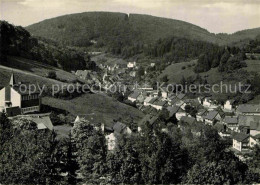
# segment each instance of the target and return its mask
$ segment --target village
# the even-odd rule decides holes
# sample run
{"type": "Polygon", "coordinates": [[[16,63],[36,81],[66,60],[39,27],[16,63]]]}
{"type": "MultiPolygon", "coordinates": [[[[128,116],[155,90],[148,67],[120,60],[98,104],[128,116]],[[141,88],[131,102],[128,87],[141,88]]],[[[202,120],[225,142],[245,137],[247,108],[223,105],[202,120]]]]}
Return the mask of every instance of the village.
{"type": "MultiPolygon", "coordinates": [[[[78,123],[84,121],[90,122],[97,129],[101,128],[106,137],[109,152],[114,150],[117,142],[117,135],[124,134],[129,135],[135,132],[140,132],[143,125],[147,123],[151,125],[159,124],[162,118],[168,122],[174,122],[181,130],[185,130],[188,125],[192,133],[197,136],[201,134],[199,128],[201,124],[213,126],[218,132],[222,139],[230,141],[230,148],[241,160],[245,160],[247,155],[256,144],[260,145],[260,105],[255,104],[243,104],[235,105],[234,99],[227,100],[224,104],[220,104],[211,97],[201,96],[194,98],[190,98],[185,93],[179,92],[170,92],[164,87],[155,90],[151,85],[147,84],[136,86],[126,82],[130,79],[134,82],[138,67],[135,61],[129,62],[125,65],[114,64],[113,66],[100,64],[100,67],[104,73],[103,77],[100,80],[93,71],[81,70],[74,72],[78,77],[88,81],[90,83],[101,84],[102,88],[102,93],[106,93],[112,87],[126,83],[125,89],[119,91],[129,104],[142,111],[146,115],[135,125],[130,128],[129,123],[115,119],[113,123],[106,125],[101,122],[97,122],[96,115],[92,114],[77,115],[73,123],[74,127],[78,123]]],[[[38,91],[31,95],[28,89],[21,90],[20,86],[23,82],[16,82],[14,74],[12,73],[9,84],[0,91],[0,104],[1,112],[5,112],[11,120],[24,119],[32,121],[36,123],[39,130],[49,129],[50,130],[55,130],[50,118],[50,113],[41,113],[41,98],[38,91]]],[[[167,126],[162,124],[162,131],[167,132],[167,126]]],[[[154,68],[154,62],[149,65],[154,68]]]]}

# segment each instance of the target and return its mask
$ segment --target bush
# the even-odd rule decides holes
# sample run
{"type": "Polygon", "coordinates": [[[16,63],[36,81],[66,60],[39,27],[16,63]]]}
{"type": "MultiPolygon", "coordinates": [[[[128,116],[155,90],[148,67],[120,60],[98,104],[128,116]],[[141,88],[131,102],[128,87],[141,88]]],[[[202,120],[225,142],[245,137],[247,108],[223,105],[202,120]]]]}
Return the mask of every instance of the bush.
{"type": "Polygon", "coordinates": [[[183,65],[181,69],[183,70],[186,69],[185,65],[184,67],[183,65]]]}
{"type": "Polygon", "coordinates": [[[55,71],[49,71],[47,77],[52,79],[56,79],[57,76],[55,71]]]}

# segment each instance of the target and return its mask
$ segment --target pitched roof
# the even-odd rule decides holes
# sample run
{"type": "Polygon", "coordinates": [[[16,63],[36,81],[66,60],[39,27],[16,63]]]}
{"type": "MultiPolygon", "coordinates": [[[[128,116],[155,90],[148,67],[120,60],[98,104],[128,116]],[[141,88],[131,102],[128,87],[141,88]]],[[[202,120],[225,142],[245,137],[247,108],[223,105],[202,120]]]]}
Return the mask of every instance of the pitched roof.
{"type": "Polygon", "coordinates": [[[175,114],[177,113],[180,108],[179,106],[172,106],[174,107],[168,106],[170,107],[167,107],[168,112],[169,110],[169,117],[171,117],[175,114]]]}
{"type": "Polygon", "coordinates": [[[197,121],[196,120],[196,119],[192,117],[184,116],[182,117],[181,117],[180,121],[187,123],[192,124],[197,121]]]}
{"type": "Polygon", "coordinates": [[[142,117],[144,118],[140,121],[138,125],[142,125],[146,123],[147,122],[149,122],[149,124],[153,125],[158,119],[160,117],[156,116],[155,116],[147,114],[145,117],[142,117]]]}
{"type": "Polygon", "coordinates": [[[154,103],[154,104],[159,106],[163,106],[168,102],[164,101],[157,101],[155,102],[154,103]]]}
{"type": "Polygon", "coordinates": [[[21,115],[21,111],[20,107],[9,107],[11,108],[6,108],[6,113],[8,117],[13,117],[14,116],[21,115]]]}
{"type": "Polygon", "coordinates": [[[260,104],[256,105],[258,104],[241,104],[243,105],[239,105],[237,109],[238,112],[247,113],[260,113],[260,104]]]}
{"type": "Polygon", "coordinates": [[[238,124],[238,117],[236,116],[232,117],[234,116],[224,116],[226,117],[222,120],[224,123],[231,124],[238,124]]]}
{"type": "Polygon", "coordinates": [[[241,126],[245,126],[250,127],[250,123],[253,122],[260,122],[260,116],[250,115],[239,115],[238,120],[238,124],[241,126]]]}
{"type": "Polygon", "coordinates": [[[255,130],[260,131],[260,122],[251,122],[250,125],[250,130],[255,130]]]}
{"type": "Polygon", "coordinates": [[[148,102],[151,104],[152,104],[159,99],[159,97],[155,97],[153,98],[148,102]]]}
{"type": "Polygon", "coordinates": [[[149,103],[152,98],[153,100],[153,97],[149,97],[151,96],[147,97],[144,101],[144,102],[149,103]]]}
{"type": "Polygon", "coordinates": [[[37,124],[37,128],[40,129],[46,129],[48,128],[49,130],[53,130],[53,125],[50,119],[50,114],[31,114],[29,115],[21,115],[14,117],[17,118],[23,118],[31,121],[36,123],[37,124]]]}
{"type": "Polygon", "coordinates": [[[185,94],[181,93],[177,95],[177,98],[181,100],[186,96],[185,94]]]}
{"type": "Polygon", "coordinates": [[[123,131],[127,126],[124,124],[120,122],[116,122],[113,126],[113,128],[114,132],[118,133],[122,133],[123,131]]]}
{"type": "Polygon", "coordinates": [[[210,111],[205,117],[205,119],[212,120],[219,114],[217,111],[213,110],[214,111],[210,111]]]}
{"type": "Polygon", "coordinates": [[[129,95],[130,98],[137,99],[137,98],[140,94],[140,92],[138,91],[134,91],[133,93],[129,95]]]}
{"type": "Polygon", "coordinates": [[[205,109],[199,109],[197,113],[198,116],[202,116],[206,114],[207,112],[207,110],[205,109]]]}
{"type": "Polygon", "coordinates": [[[234,139],[240,142],[242,142],[246,141],[249,137],[249,135],[241,133],[238,133],[234,135],[233,138],[234,139]]]}

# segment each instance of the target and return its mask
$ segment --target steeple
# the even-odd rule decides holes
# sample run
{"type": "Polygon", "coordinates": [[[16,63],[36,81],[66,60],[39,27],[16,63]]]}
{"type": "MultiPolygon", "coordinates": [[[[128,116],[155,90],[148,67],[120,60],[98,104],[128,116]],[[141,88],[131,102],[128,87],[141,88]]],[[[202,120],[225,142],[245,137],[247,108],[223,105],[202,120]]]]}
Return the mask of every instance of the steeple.
{"type": "Polygon", "coordinates": [[[9,84],[10,86],[14,86],[16,83],[15,82],[15,78],[13,73],[12,72],[9,84]]]}

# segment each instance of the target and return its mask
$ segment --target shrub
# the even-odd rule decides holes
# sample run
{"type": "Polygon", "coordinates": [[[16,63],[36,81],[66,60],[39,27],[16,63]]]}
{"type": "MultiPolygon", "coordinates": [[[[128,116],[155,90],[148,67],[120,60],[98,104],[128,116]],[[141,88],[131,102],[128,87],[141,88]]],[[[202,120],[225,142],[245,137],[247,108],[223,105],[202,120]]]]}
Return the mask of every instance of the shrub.
{"type": "Polygon", "coordinates": [[[47,77],[52,79],[56,79],[57,76],[55,71],[49,71],[47,77]]]}

